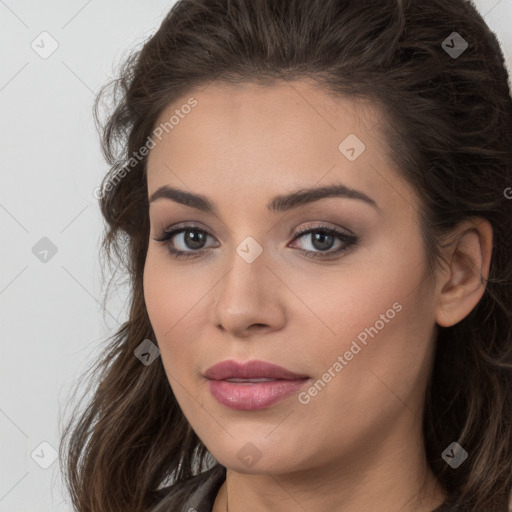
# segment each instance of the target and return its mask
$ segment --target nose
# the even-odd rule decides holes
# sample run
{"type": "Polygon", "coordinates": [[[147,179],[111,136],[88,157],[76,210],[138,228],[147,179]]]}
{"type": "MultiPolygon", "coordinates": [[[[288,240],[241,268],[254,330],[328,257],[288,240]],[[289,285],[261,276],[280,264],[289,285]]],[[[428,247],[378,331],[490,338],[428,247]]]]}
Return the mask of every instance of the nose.
{"type": "Polygon", "coordinates": [[[285,294],[286,287],[276,274],[267,264],[264,251],[253,261],[249,263],[240,256],[237,252],[233,250],[233,255],[229,261],[231,267],[213,290],[214,300],[212,311],[212,320],[218,329],[232,334],[237,337],[247,337],[254,333],[269,332],[283,328],[286,319],[285,294]]]}

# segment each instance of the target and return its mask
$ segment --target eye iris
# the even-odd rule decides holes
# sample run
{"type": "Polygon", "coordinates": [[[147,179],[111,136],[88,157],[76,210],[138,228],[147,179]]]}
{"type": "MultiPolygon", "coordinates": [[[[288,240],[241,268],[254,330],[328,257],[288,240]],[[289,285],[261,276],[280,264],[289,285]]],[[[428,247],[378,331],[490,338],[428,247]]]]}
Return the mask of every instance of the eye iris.
{"type": "Polygon", "coordinates": [[[312,233],[313,237],[313,245],[316,249],[320,250],[324,250],[329,249],[332,247],[334,240],[334,236],[330,234],[320,233],[312,233]],[[328,239],[330,243],[325,243],[326,239],[328,239]],[[317,243],[317,242],[320,242],[319,247],[317,243]]]}
{"type": "Polygon", "coordinates": [[[205,233],[197,230],[186,230],[185,233],[185,243],[189,249],[198,249],[202,248],[202,244],[204,244],[205,233]]]}

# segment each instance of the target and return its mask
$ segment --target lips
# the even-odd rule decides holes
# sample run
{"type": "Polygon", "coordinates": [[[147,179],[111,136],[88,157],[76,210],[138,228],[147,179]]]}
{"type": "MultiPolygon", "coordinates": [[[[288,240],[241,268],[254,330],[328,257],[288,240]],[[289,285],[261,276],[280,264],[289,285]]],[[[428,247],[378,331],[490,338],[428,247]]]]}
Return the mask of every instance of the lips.
{"type": "Polygon", "coordinates": [[[208,386],[212,396],[221,404],[231,409],[243,411],[250,411],[268,408],[297,392],[306,385],[309,377],[305,375],[292,372],[280,366],[268,362],[255,360],[242,363],[231,360],[225,360],[208,369],[203,375],[209,379],[208,386]]]}
{"type": "Polygon", "coordinates": [[[232,360],[225,360],[211,367],[204,372],[204,376],[211,380],[228,380],[232,382],[263,382],[273,380],[300,380],[310,378],[306,375],[292,372],[280,366],[270,363],[264,361],[254,360],[242,363],[232,360]]]}

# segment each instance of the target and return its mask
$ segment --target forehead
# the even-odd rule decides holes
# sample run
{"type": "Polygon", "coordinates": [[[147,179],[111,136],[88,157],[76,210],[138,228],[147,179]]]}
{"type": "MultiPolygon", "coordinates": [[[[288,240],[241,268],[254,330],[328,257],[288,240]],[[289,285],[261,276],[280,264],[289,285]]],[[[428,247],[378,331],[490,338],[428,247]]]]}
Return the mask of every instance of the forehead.
{"type": "MultiPolygon", "coordinates": [[[[172,102],[160,115],[155,126],[163,126],[174,117],[173,127],[166,131],[172,131],[175,139],[185,137],[212,139],[216,134],[220,140],[230,135],[232,141],[250,138],[253,142],[264,141],[272,138],[277,135],[295,140],[306,137],[311,138],[316,132],[324,138],[329,135],[334,135],[334,141],[350,129],[356,130],[363,138],[381,118],[378,108],[367,99],[333,96],[318,84],[311,81],[289,82],[279,80],[270,85],[261,85],[252,83],[234,84],[215,82],[203,88],[197,88],[172,102]],[[192,101],[196,104],[192,109],[187,105],[192,101]]],[[[281,146],[286,141],[280,140],[281,146]]]]}
{"type": "Polygon", "coordinates": [[[165,127],[148,157],[148,189],[150,193],[160,186],[171,183],[206,194],[220,183],[238,195],[242,189],[275,191],[342,181],[350,187],[371,191],[379,174],[392,172],[393,163],[388,160],[382,134],[382,117],[378,108],[368,100],[333,96],[317,84],[305,81],[295,82],[278,81],[272,85],[211,83],[205,89],[196,89],[174,101],[161,114],[154,128],[165,127]]]}

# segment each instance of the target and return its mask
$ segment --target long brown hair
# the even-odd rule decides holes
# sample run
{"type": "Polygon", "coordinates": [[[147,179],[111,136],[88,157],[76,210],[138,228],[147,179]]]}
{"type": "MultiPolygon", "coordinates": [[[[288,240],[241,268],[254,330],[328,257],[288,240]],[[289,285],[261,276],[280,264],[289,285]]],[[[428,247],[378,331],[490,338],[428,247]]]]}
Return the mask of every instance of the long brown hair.
{"type": "Polygon", "coordinates": [[[164,107],[213,80],[244,83],[312,78],[334,94],[373,100],[386,114],[385,136],[390,153],[400,171],[421,197],[421,226],[431,272],[440,264],[440,249],[450,230],[466,217],[477,216],[487,219],[493,227],[493,254],[484,296],[470,314],[451,328],[439,327],[434,368],[427,392],[423,426],[427,459],[434,473],[457,504],[473,512],[506,512],[512,479],[512,195],[512,103],[503,56],[499,43],[471,2],[463,0],[356,0],[180,0],[173,6],[156,33],[124,61],[117,77],[105,86],[96,99],[94,114],[101,132],[103,153],[111,168],[103,181],[99,203],[106,222],[102,248],[107,259],[127,273],[131,287],[129,318],[108,341],[101,359],[94,364],[86,393],[94,386],[93,394],[81,411],[77,405],[64,431],[60,450],[61,464],[73,503],[78,512],[143,512],[155,505],[155,491],[162,485],[183,480],[208,468],[209,452],[190,427],[173,394],[160,360],[146,367],[134,355],[134,349],[145,339],[156,341],[145,307],[142,278],[149,235],[146,158],[139,155],[164,107]],[[440,454],[455,440],[469,453],[469,457],[456,471],[447,465],[440,454]],[[99,105],[109,92],[112,109],[103,125],[100,120],[99,105]]]}

